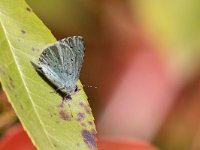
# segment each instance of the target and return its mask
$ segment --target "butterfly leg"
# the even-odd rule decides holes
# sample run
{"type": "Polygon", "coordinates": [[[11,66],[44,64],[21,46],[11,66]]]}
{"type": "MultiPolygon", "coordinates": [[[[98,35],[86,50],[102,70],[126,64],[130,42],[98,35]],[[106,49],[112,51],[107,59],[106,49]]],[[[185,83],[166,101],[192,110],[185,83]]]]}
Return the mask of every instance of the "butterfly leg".
{"type": "Polygon", "coordinates": [[[66,87],[60,87],[62,88],[57,88],[55,91],[57,92],[65,88],[66,87]]]}
{"type": "Polygon", "coordinates": [[[58,91],[64,89],[64,87],[59,88],[55,89],[55,91],[49,93],[58,93],[58,91]]]}

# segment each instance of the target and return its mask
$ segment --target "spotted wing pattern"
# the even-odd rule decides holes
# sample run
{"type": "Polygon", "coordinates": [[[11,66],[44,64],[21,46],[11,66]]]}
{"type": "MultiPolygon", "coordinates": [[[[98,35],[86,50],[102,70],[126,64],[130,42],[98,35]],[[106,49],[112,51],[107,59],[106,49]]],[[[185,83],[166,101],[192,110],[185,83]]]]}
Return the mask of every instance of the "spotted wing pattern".
{"type": "Polygon", "coordinates": [[[48,80],[64,93],[70,93],[75,91],[77,81],[79,78],[84,56],[84,51],[83,38],[80,36],[72,36],[74,37],[69,37],[61,40],[48,46],[48,47],[44,49],[39,58],[39,62],[38,64],[41,69],[41,71],[48,80]]]}

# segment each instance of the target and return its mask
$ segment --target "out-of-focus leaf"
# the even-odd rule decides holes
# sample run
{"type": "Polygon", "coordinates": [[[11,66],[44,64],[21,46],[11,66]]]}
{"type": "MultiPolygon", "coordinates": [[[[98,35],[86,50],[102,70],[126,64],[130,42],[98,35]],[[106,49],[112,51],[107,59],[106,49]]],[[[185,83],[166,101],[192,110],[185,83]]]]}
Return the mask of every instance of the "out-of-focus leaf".
{"type": "Polygon", "coordinates": [[[184,75],[192,73],[198,67],[200,55],[200,18],[200,0],[187,1],[189,0],[178,0],[176,1],[172,0],[164,1],[154,0],[150,2],[147,2],[143,0],[136,0],[138,1],[133,1],[133,5],[135,9],[133,9],[135,14],[142,25],[150,34],[152,39],[154,39],[161,48],[159,50],[166,55],[169,56],[173,63],[173,65],[177,65],[179,67],[184,71],[184,75]]]}
{"type": "Polygon", "coordinates": [[[53,150],[96,149],[96,144],[94,138],[94,133],[96,132],[92,114],[87,99],[80,82],[78,82],[79,91],[71,97],[73,99],[64,105],[61,105],[62,99],[57,93],[51,93],[53,90],[37,73],[31,64],[30,61],[37,63],[38,58],[43,48],[48,44],[56,41],[56,40],[51,33],[35,15],[29,6],[22,0],[1,0],[0,3],[0,80],[9,100],[18,116],[23,126],[37,148],[41,150],[53,150]]]}

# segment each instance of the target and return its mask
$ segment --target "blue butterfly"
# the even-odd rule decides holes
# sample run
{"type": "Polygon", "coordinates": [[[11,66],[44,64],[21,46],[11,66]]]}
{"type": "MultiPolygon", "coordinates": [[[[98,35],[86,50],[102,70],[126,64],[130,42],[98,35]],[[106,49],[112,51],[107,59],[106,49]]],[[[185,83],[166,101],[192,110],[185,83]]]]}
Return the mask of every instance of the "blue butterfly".
{"type": "Polygon", "coordinates": [[[72,36],[74,37],[69,37],[61,40],[49,45],[48,47],[43,50],[39,58],[39,60],[38,65],[33,64],[38,72],[45,76],[50,82],[52,84],[57,88],[56,91],[61,91],[59,92],[64,93],[64,99],[71,99],[71,95],[75,92],[77,91],[77,85],[76,85],[80,75],[80,70],[81,70],[84,58],[84,50],[85,50],[83,42],[83,38],[80,36],[72,36]]]}

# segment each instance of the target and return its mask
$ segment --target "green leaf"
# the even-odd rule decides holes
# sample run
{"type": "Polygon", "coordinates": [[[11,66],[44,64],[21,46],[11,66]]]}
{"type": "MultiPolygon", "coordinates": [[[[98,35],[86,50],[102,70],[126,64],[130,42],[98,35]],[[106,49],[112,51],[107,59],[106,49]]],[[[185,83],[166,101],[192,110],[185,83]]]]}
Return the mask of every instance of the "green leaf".
{"type": "Polygon", "coordinates": [[[94,139],[94,135],[96,131],[92,114],[87,99],[87,97],[84,92],[80,80],[78,83],[78,88],[80,89],[76,94],[72,95],[72,100],[61,106],[62,98],[56,93],[51,93],[54,91],[47,82],[44,81],[37,73],[31,64],[31,61],[37,63],[40,54],[43,48],[48,44],[56,41],[56,40],[51,33],[33,12],[29,6],[22,0],[0,0],[0,80],[9,100],[18,116],[22,124],[36,147],[41,150],[70,150],[81,149],[85,150],[90,149],[96,149],[96,144],[94,139]]]}

